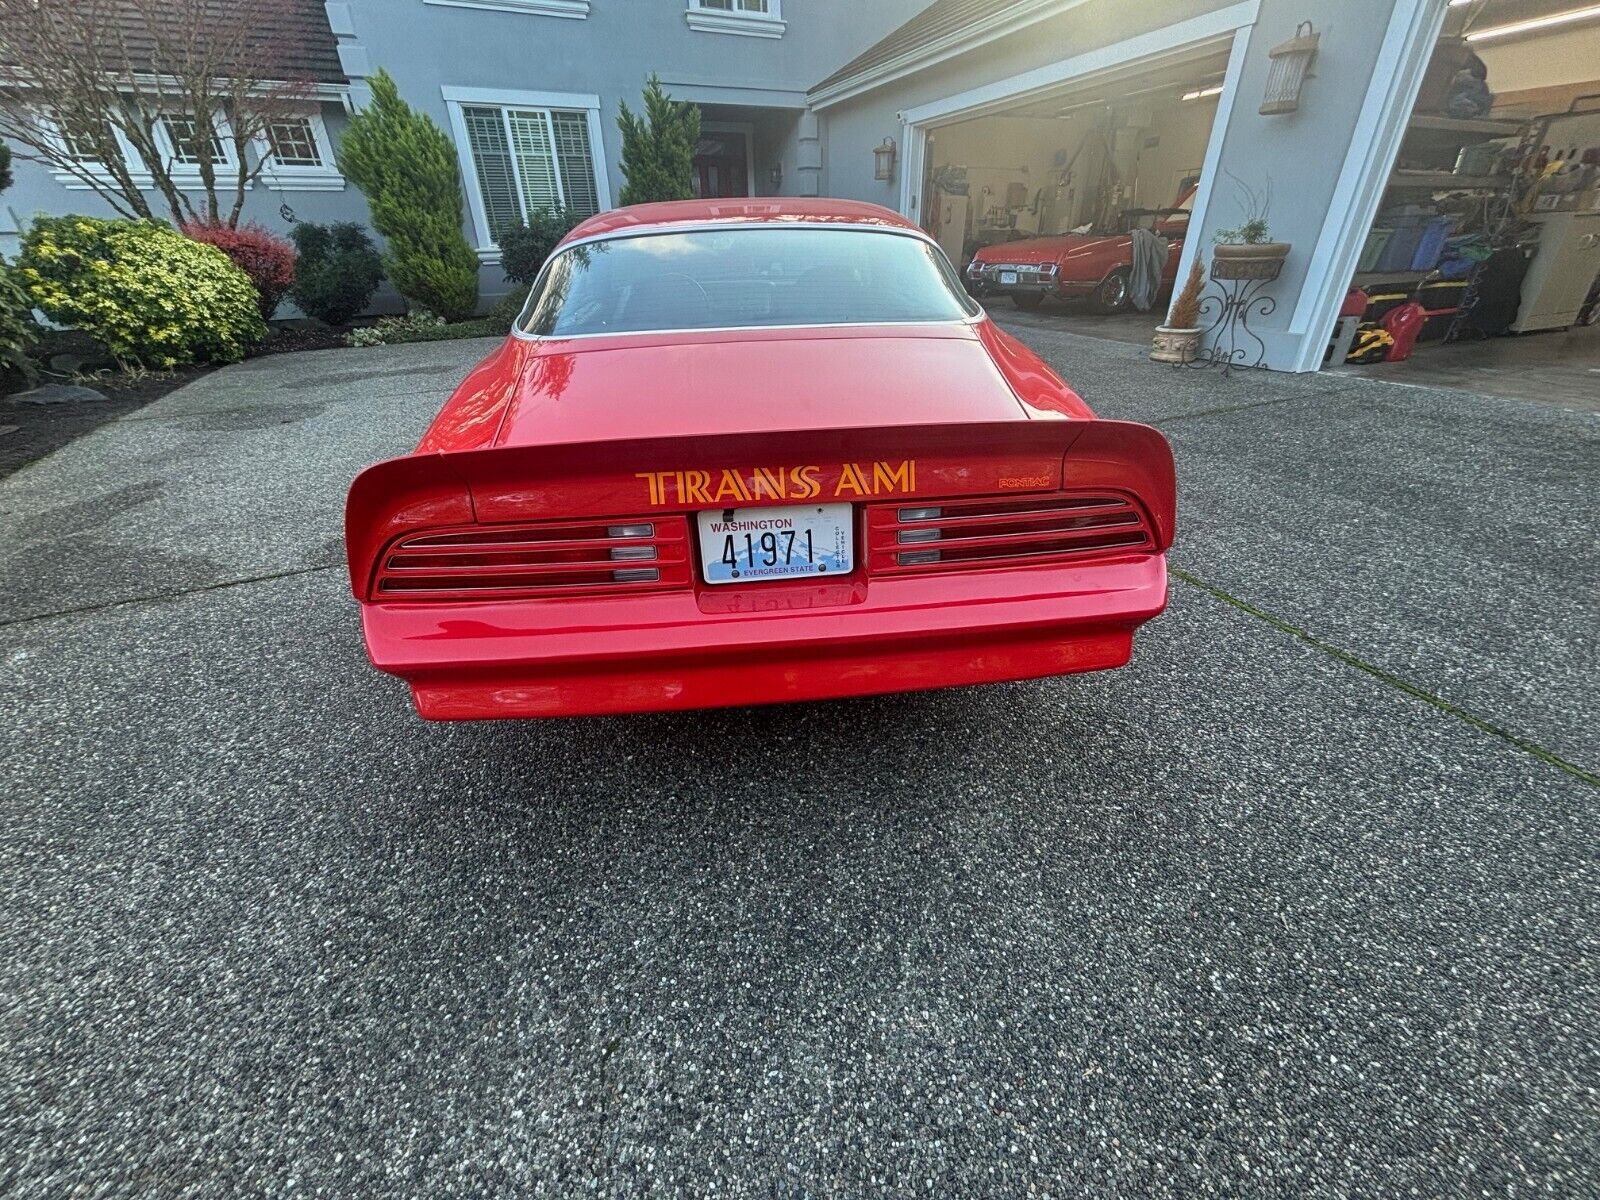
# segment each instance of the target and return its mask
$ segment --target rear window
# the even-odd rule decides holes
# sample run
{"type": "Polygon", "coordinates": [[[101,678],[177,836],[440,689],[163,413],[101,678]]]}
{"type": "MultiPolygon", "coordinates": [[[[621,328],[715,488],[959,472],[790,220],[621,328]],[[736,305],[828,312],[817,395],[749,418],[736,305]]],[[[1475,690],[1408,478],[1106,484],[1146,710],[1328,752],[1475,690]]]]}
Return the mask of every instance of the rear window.
{"type": "Polygon", "coordinates": [[[522,329],[531,334],[556,337],[644,331],[831,324],[962,320],[978,311],[962,291],[942,253],[918,237],[885,232],[788,226],[775,228],[702,229],[616,238],[573,247],[556,255],[544,270],[522,319],[522,329]]]}

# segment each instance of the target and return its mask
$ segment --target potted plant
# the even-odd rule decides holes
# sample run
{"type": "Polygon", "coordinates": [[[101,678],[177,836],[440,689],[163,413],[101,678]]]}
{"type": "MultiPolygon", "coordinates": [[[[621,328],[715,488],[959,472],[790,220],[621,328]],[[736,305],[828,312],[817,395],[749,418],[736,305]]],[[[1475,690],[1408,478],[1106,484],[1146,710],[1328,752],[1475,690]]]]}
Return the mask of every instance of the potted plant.
{"type": "Polygon", "coordinates": [[[1151,357],[1153,361],[1185,364],[1194,361],[1197,356],[1201,332],[1199,327],[1202,289],[1204,285],[1204,270],[1201,256],[1197,253],[1191,263],[1191,269],[1185,283],[1172,302],[1166,324],[1158,326],[1154,333],[1151,357]]]}
{"type": "Polygon", "coordinates": [[[1216,279],[1276,279],[1291,248],[1290,243],[1271,241],[1267,220],[1271,201],[1270,182],[1258,191],[1229,173],[1238,187],[1244,219],[1236,227],[1216,230],[1212,275],[1216,279]]]}

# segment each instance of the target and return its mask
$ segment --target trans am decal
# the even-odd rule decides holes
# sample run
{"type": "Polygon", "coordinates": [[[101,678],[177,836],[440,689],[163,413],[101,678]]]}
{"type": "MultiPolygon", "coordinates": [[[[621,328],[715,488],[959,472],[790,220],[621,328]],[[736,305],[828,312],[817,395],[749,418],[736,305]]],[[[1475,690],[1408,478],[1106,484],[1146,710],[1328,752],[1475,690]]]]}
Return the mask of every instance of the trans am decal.
{"type": "Polygon", "coordinates": [[[650,505],[686,504],[712,507],[772,500],[850,499],[913,494],[916,489],[916,460],[849,462],[827,467],[815,464],[737,469],[636,472],[636,478],[645,481],[650,505]]]}

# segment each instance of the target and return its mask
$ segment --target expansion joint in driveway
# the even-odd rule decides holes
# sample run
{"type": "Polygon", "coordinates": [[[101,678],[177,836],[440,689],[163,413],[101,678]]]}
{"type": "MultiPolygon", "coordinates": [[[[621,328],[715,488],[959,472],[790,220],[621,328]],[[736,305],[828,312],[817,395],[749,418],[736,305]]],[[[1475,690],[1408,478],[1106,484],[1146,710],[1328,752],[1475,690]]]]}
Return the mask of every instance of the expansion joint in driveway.
{"type": "Polygon", "coordinates": [[[298,577],[342,568],[344,564],[323,564],[225,581],[190,588],[119,599],[88,605],[0,620],[0,629],[72,616],[90,614],[138,604],[159,603],[201,594],[254,584],[298,577]]]}
{"type": "Polygon", "coordinates": [[[1595,787],[1600,788],[1600,775],[1567,761],[1544,747],[1455,705],[1437,694],[1392,674],[1350,652],[1325,641],[1309,632],[1179,568],[1169,567],[1170,574],[1185,582],[1346,664],[1366,673],[1392,687],[1482,731],[1499,738],[1527,753],[1595,787]]]}
{"type": "Polygon", "coordinates": [[[1352,390],[1353,385],[1314,391],[1302,391],[1246,402],[1175,414],[1157,419],[1159,425],[1216,415],[1228,414],[1312,399],[1319,399],[1342,392],[1352,390]]]}

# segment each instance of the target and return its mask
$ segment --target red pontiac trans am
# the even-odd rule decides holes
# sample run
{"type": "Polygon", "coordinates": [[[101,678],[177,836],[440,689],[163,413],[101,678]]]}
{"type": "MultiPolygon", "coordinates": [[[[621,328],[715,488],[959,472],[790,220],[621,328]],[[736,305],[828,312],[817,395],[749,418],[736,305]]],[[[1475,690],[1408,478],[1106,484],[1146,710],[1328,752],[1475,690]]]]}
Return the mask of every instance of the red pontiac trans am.
{"type": "Polygon", "coordinates": [[[345,514],[349,570],[373,664],[408,681],[419,713],[430,720],[562,716],[807,700],[1083,672],[1125,664],[1135,628],[1164,609],[1175,511],[1173,460],[1163,436],[1142,424],[1098,420],[1070,387],[967,297],[943,253],[919,228],[881,207],[830,199],[661,203],[603,213],[574,229],[548,261],[512,334],[464,379],[413,453],[372,466],[353,482],[345,514]]]}

